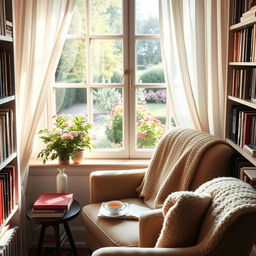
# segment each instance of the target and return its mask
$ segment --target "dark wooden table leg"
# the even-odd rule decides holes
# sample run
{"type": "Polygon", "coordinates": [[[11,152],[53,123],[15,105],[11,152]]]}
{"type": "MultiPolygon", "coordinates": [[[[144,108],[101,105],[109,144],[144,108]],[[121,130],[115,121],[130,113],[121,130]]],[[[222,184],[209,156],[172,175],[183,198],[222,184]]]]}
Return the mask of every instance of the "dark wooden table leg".
{"type": "Polygon", "coordinates": [[[64,222],[63,224],[68,238],[70,245],[74,255],[77,256],[78,256],[78,255],[73,239],[69,226],[67,222],[64,222]]]}
{"type": "Polygon", "coordinates": [[[47,226],[42,224],[40,229],[40,233],[37,247],[36,254],[38,256],[40,256],[41,251],[43,242],[44,234],[45,234],[45,230],[47,226]]]}
{"type": "Polygon", "coordinates": [[[59,256],[61,256],[60,243],[60,237],[59,228],[59,224],[55,224],[57,225],[53,225],[55,231],[56,247],[56,254],[59,256]]]}

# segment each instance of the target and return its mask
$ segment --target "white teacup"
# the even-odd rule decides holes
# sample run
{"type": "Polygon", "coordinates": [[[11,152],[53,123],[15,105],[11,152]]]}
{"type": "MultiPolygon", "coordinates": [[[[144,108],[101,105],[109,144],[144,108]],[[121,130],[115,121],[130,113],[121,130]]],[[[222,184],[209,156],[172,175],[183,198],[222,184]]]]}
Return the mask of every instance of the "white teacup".
{"type": "Polygon", "coordinates": [[[112,214],[117,214],[126,207],[126,204],[120,201],[114,200],[116,201],[110,201],[104,204],[105,209],[106,209],[112,214]]]}

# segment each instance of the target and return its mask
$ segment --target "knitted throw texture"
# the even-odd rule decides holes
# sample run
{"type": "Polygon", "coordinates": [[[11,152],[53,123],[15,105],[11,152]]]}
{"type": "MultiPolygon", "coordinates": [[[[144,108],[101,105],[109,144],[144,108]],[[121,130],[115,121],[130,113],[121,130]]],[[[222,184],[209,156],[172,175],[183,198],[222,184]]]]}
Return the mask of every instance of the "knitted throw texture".
{"type": "MultiPolygon", "coordinates": [[[[216,178],[210,181],[205,183],[195,190],[195,193],[207,193],[212,197],[212,201],[204,217],[199,235],[198,243],[202,243],[201,255],[204,255],[211,251],[217,244],[223,236],[225,232],[228,228],[237,218],[239,216],[252,213],[256,214],[256,193],[249,184],[237,179],[233,178],[224,177],[222,178],[216,178]]],[[[242,238],[243,234],[241,234],[241,240],[242,238]]]]}
{"type": "Polygon", "coordinates": [[[137,190],[140,197],[143,197],[145,203],[152,208],[159,208],[163,205],[164,201],[169,194],[176,191],[188,190],[195,174],[196,169],[204,152],[213,145],[225,142],[207,133],[197,131],[190,129],[178,128],[174,128],[161,139],[142,182],[137,190]]]}

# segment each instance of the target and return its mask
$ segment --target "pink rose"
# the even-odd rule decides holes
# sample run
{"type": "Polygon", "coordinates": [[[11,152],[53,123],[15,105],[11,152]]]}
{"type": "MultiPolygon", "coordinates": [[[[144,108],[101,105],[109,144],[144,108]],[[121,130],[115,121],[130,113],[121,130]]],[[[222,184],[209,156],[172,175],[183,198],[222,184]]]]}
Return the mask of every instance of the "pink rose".
{"type": "Polygon", "coordinates": [[[73,140],[74,138],[71,134],[65,133],[61,136],[61,140],[73,140]]]}
{"type": "Polygon", "coordinates": [[[56,128],[54,132],[55,134],[60,135],[62,134],[62,129],[58,128],[56,128]]]}

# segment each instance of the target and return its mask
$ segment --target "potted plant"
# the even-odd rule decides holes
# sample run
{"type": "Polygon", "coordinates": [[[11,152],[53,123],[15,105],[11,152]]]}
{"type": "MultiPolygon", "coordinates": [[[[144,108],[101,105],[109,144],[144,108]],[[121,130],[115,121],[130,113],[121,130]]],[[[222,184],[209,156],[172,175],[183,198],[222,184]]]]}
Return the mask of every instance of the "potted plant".
{"type": "Polygon", "coordinates": [[[89,132],[92,127],[92,125],[86,121],[85,116],[79,115],[74,117],[70,115],[58,115],[53,117],[53,123],[54,127],[52,129],[48,129],[40,130],[39,133],[41,139],[47,146],[39,152],[37,157],[42,158],[44,164],[48,159],[53,160],[59,158],[60,164],[68,164],[70,159],[71,158],[75,158],[76,153],[86,148],[91,149],[95,146],[91,143],[91,139],[89,135],[89,132]]]}

